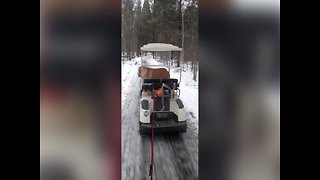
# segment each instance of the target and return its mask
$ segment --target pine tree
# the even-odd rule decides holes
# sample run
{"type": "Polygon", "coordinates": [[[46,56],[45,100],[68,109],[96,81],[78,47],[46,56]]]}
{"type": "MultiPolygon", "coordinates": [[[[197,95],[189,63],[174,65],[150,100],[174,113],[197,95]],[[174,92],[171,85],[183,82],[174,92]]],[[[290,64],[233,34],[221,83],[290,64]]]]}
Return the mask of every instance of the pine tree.
{"type": "Polygon", "coordinates": [[[144,35],[142,27],[143,27],[142,22],[141,1],[142,0],[137,0],[135,10],[135,31],[136,41],[135,50],[137,55],[140,54],[140,48],[143,44],[142,40],[144,35]]]}
{"type": "Polygon", "coordinates": [[[152,16],[149,2],[148,0],[144,0],[144,2],[142,10],[142,30],[144,35],[142,40],[143,44],[146,44],[152,42],[152,36],[153,32],[152,23],[152,16]]]}
{"type": "Polygon", "coordinates": [[[133,14],[134,14],[133,11],[134,4],[132,0],[123,0],[123,5],[122,9],[123,21],[124,21],[122,25],[123,37],[124,38],[123,43],[125,44],[124,46],[125,50],[124,48],[125,53],[129,56],[130,60],[133,56],[132,46],[133,42],[133,35],[132,33],[134,28],[133,27],[133,21],[134,23],[133,14]]]}

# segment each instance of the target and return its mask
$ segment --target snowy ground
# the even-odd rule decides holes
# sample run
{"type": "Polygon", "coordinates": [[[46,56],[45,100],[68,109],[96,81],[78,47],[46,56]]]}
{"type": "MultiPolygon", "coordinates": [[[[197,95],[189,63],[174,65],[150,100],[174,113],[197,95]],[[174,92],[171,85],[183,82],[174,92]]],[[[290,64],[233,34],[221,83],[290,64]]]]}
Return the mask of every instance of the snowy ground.
{"type": "MultiPolygon", "coordinates": [[[[198,83],[192,80],[192,72],[188,70],[182,74],[182,80],[180,85],[181,93],[180,99],[181,98],[189,115],[187,121],[188,124],[187,133],[183,133],[175,135],[156,135],[155,138],[154,151],[155,155],[154,174],[154,179],[159,180],[172,180],[189,179],[191,180],[198,179],[198,83]]],[[[140,79],[137,75],[138,69],[140,65],[140,57],[129,61],[122,63],[122,179],[140,179],[138,180],[149,179],[148,172],[149,174],[150,153],[151,145],[149,136],[141,136],[138,131],[139,127],[139,103],[140,79]]],[[[171,77],[179,79],[177,68],[172,68],[170,73],[171,77]]],[[[158,64],[158,62],[149,57],[148,62],[154,64],[158,64]]]]}

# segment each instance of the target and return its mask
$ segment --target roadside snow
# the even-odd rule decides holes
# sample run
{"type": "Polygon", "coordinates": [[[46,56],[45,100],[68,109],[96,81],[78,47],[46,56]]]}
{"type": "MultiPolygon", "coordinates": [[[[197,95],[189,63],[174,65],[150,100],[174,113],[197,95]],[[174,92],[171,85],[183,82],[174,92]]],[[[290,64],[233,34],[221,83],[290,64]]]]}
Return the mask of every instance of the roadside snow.
{"type": "MultiPolygon", "coordinates": [[[[121,93],[121,103],[122,107],[124,107],[124,103],[126,102],[128,97],[131,93],[130,88],[130,83],[134,78],[138,78],[137,74],[138,70],[139,65],[140,67],[140,61],[138,61],[138,58],[137,58],[130,61],[125,61],[123,64],[122,62],[121,77],[122,80],[121,85],[122,83],[121,88],[122,92],[121,93]]],[[[137,85],[138,87],[138,84],[137,85]]]]}

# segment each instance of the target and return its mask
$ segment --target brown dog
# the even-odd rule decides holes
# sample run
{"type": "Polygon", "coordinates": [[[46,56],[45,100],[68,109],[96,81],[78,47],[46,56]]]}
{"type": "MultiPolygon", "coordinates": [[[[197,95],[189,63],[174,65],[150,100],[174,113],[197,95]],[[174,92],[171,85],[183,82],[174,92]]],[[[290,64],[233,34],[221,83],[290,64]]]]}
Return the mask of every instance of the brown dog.
{"type": "Polygon", "coordinates": [[[140,68],[139,66],[138,73],[138,77],[141,77],[143,79],[170,79],[170,75],[168,71],[164,68],[155,69],[149,68],[142,66],[140,68]]]}

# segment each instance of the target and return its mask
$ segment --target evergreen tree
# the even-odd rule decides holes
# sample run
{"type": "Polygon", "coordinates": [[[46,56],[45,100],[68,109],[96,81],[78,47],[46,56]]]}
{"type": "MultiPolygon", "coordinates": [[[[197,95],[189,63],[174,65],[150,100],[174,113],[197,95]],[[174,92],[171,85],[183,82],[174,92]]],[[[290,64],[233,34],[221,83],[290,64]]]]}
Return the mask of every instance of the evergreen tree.
{"type": "Polygon", "coordinates": [[[143,29],[142,19],[141,4],[141,0],[137,0],[135,10],[135,32],[136,40],[135,51],[138,56],[140,53],[140,48],[143,44],[143,42],[142,40],[144,36],[143,29]]]}
{"type": "Polygon", "coordinates": [[[144,36],[142,40],[143,44],[145,44],[153,42],[152,36],[153,32],[152,21],[152,16],[149,2],[148,0],[144,0],[144,2],[142,10],[142,29],[144,36]]]}
{"type": "Polygon", "coordinates": [[[134,4],[132,0],[123,0],[123,5],[122,9],[123,21],[122,27],[123,35],[124,41],[123,39],[124,46],[125,50],[124,48],[125,53],[129,56],[130,60],[133,56],[132,48],[133,42],[133,33],[132,35],[133,29],[133,21],[134,23],[133,14],[134,16],[133,10],[134,4]]]}

